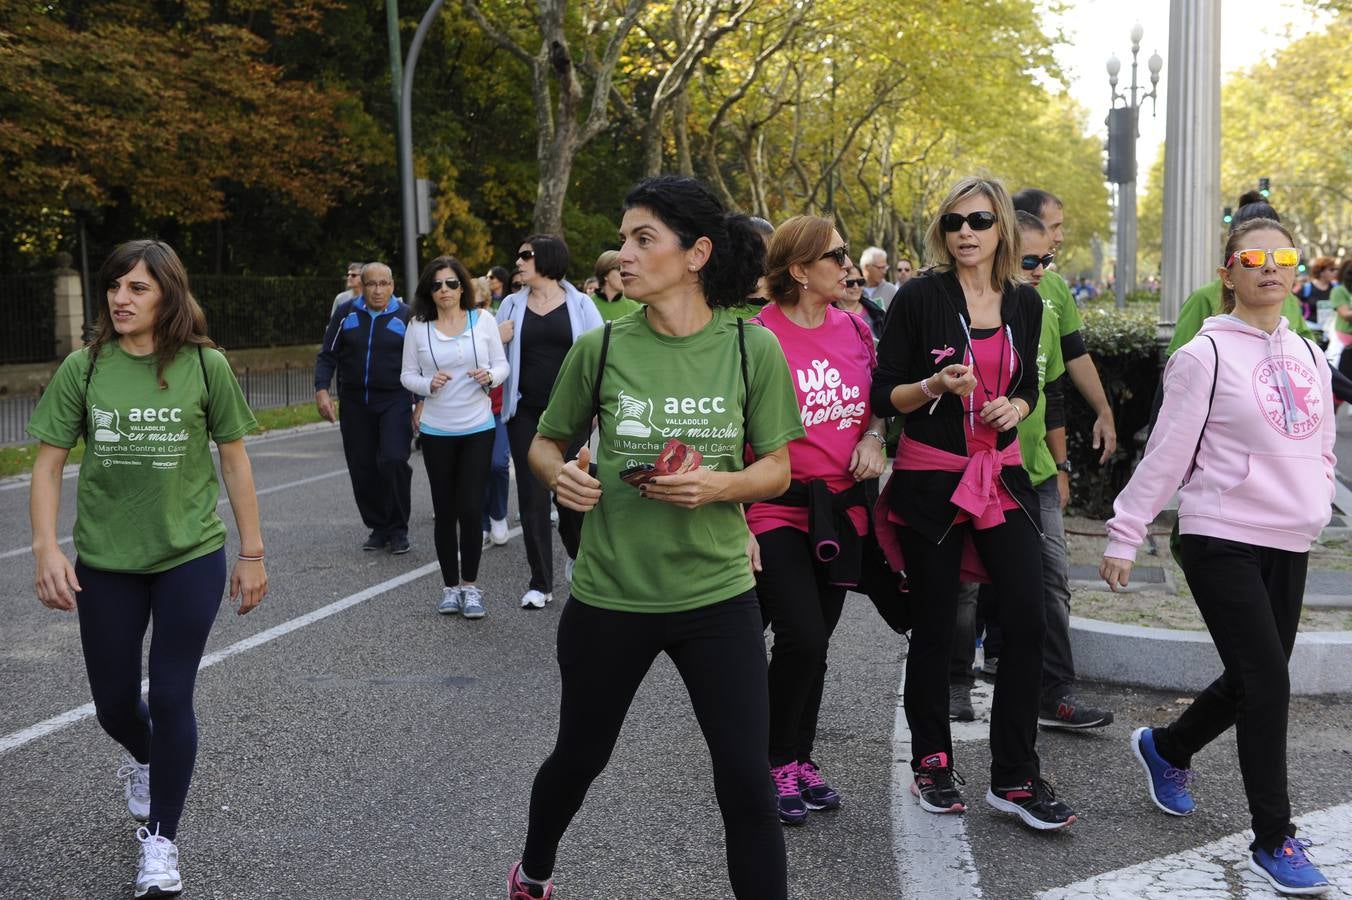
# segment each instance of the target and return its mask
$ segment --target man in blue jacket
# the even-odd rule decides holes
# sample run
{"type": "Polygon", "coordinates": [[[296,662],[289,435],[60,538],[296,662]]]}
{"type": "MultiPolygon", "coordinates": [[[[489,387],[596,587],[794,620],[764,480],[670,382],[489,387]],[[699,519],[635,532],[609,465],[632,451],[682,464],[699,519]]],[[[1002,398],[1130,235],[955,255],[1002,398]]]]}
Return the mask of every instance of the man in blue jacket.
{"type": "Polygon", "coordinates": [[[393,295],[394,284],[390,267],[375,261],[361,268],[363,294],[339,305],[328,324],[315,369],[316,406],[320,416],[331,422],[339,422],[329,388],[334,372],[338,371],[342,414],[340,428],[354,496],[363,521],[371,531],[361,549],[399,554],[409,552],[408,527],[412,470],[408,462],[412,437],[412,396],[400,383],[404,337],[412,310],[393,295]]]}

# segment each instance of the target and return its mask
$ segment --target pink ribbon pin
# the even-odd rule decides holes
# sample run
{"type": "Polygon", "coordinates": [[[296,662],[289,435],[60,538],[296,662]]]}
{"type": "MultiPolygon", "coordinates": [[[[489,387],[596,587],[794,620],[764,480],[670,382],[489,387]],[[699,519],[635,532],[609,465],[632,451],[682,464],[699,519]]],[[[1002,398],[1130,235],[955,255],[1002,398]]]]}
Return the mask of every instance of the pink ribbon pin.
{"type": "Polygon", "coordinates": [[[933,349],[930,351],[934,358],[934,363],[937,365],[947,358],[955,355],[956,349],[950,346],[946,346],[942,349],[933,349]]]}

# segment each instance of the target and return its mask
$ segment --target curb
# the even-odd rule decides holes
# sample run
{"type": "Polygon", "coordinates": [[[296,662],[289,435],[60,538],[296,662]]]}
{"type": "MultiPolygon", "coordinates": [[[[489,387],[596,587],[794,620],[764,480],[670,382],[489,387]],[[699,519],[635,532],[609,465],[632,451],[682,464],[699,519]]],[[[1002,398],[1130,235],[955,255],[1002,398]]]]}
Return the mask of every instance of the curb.
{"type": "MultiPolygon", "coordinates": [[[[1077,676],[1085,679],[1137,685],[1151,688],[1187,692],[1198,692],[1221,674],[1223,667],[1209,633],[1117,624],[1073,616],[1070,620],[1071,641],[1077,676]]],[[[1299,632],[1288,668],[1292,695],[1352,694],[1352,632],[1299,632]]]]}

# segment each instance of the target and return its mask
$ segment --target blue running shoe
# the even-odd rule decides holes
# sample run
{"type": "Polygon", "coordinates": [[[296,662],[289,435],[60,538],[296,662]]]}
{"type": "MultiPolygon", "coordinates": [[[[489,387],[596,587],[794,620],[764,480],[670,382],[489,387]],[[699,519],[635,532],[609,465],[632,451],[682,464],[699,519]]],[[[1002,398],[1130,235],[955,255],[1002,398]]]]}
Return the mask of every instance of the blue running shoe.
{"type": "Polygon", "coordinates": [[[437,612],[446,615],[458,614],[461,610],[461,599],[462,601],[461,589],[457,586],[443,586],[442,598],[437,607],[437,612]]]}
{"type": "Polygon", "coordinates": [[[1249,857],[1249,869],[1266,879],[1275,890],[1284,895],[1309,896],[1325,894],[1331,887],[1330,883],[1310,860],[1306,851],[1311,846],[1311,841],[1288,837],[1275,853],[1260,849],[1254,850],[1249,857]]]}
{"type": "Polygon", "coordinates": [[[1152,800],[1164,812],[1177,816],[1190,815],[1196,808],[1188,787],[1194,778],[1193,770],[1176,768],[1163,759],[1156,750],[1151,728],[1142,727],[1133,732],[1131,740],[1133,752],[1145,770],[1147,777],[1147,785],[1152,800]]]}
{"type": "Polygon", "coordinates": [[[799,763],[798,774],[798,782],[802,798],[809,810],[815,811],[835,809],[841,805],[841,798],[838,792],[823,779],[818,768],[812,760],[799,763]]]}

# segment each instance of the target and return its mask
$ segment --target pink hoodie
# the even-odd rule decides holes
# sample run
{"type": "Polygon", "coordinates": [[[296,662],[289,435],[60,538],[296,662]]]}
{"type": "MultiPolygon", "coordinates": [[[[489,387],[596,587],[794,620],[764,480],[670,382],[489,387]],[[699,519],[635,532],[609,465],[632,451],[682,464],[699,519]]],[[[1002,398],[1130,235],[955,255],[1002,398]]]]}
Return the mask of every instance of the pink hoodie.
{"type": "Polygon", "coordinates": [[[1290,332],[1284,318],[1271,335],[1228,314],[1207,318],[1198,335],[1173,354],[1164,371],[1164,403],[1142,460],[1114,504],[1114,516],[1107,524],[1109,539],[1105,556],[1133,560],[1147,528],[1185,477],[1206,421],[1194,471],[1180,492],[1179,533],[1209,536],[1292,552],[1305,552],[1330,519],[1334,493],[1335,435],[1330,372],[1326,359],[1304,339],[1290,332]],[[1218,372],[1214,403],[1206,419],[1214,372],[1218,372]]]}

